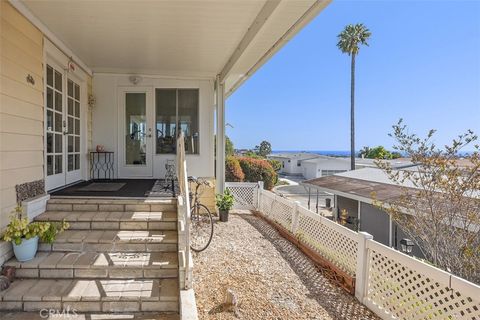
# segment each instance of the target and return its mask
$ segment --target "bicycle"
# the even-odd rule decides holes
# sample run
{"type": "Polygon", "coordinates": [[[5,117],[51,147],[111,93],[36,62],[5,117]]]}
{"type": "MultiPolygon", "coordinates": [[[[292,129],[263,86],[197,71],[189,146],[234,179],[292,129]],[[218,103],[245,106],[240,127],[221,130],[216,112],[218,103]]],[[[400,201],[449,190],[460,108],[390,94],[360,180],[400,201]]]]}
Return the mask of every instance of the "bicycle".
{"type": "Polygon", "coordinates": [[[193,177],[188,177],[188,181],[196,184],[194,191],[189,193],[191,208],[191,241],[190,248],[196,252],[202,252],[208,247],[212,239],[214,229],[212,216],[210,210],[205,205],[201,204],[199,199],[200,197],[199,189],[202,185],[210,187],[210,183],[206,180],[193,177]]]}

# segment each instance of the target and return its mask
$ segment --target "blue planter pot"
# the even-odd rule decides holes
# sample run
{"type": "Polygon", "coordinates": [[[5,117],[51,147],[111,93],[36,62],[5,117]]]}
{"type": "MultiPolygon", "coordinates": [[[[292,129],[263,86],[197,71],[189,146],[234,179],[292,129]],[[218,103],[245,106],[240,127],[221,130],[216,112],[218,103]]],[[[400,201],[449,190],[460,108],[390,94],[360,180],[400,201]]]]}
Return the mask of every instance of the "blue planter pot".
{"type": "Polygon", "coordinates": [[[18,261],[22,262],[30,260],[34,258],[38,248],[38,236],[36,236],[36,237],[28,239],[29,240],[23,239],[20,245],[16,245],[13,241],[12,243],[15,256],[18,261]]]}

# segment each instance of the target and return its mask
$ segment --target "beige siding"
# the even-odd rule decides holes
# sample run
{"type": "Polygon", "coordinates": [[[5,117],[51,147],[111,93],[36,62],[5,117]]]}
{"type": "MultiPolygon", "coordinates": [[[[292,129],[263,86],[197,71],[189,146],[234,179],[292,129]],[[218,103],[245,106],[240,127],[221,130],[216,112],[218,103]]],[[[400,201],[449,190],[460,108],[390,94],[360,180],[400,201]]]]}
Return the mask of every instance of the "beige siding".
{"type": "MultiPolygon", "coordinates": [[[[207,179],[210,183],[210,187],[205,186],[201,186],[199,189],[200,197],[200,202],[206,206],[207,206],[209,210],[213,213],[217,212],[216,211],[215,198],[215,178],[210,177],[208,178],[201,178],[203,179],[207,179]]],[[[193,189],[195,185],[192,183],[189,184],[190,191],[193,191],[193,189]]]]}
{"type": "Polygon", "coordinates": [[[6,1],[0,1],[0,230],[4,228],[8,222],[9,214],[16,202],[15,185],[21,183],[37,180],[43,178],[43,59],[43,37],[41,32],[19,13],[6,1]],[[26,81],[28,74],[34,78],[36,84],[31,84],[26,81]]]}

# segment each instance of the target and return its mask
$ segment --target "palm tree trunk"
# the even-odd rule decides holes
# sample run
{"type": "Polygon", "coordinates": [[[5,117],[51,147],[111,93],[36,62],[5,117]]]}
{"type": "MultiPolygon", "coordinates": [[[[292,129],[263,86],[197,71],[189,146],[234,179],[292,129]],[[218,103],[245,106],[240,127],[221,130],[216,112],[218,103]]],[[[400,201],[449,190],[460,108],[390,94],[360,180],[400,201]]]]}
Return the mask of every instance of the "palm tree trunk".
{"type": "Polygon", "coordinates": [[[352,54],[351,67],[351,154],[350,159],[351,157],[351,170],[355,170],[355,129],[354,108],[354,102],[355,80],[355,54],[352,54]]]}

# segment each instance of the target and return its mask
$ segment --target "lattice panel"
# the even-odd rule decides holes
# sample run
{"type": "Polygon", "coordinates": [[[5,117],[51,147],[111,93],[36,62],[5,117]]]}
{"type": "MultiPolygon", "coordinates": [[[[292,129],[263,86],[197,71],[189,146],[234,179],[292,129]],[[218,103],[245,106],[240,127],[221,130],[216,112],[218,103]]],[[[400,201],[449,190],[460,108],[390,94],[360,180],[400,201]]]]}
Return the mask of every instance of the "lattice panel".
{"type": "Polygon", "coordinates": [[[293,203],[290,205],[280,201],[279,199],[275,199],[277,200],[273,201],[272,206],[273,220],[280,224],[281,225],[288,230],[291,231],[292,225],[292,219],[294,211],[295,208],[293,203]]]}
{"type": "Polygon", "coordinates": [[[252,210],[256,209],[258,193],[258,185],[254,183],[226,183],[226,187],[233,195],[235,200],[233,209],[239,209],[252,210]]]}
{"type": "Polygon", "coordinates": [[[275,200],[275,195],[272,193],[267,192],[263,191],[262,194],[260,203],[259,207],[259,211],[265,216],[271,219],[273,219],[273,204],[275,200]]]}
{"type": "Polygon", "coordinates": [[[389,315],[393,318],[406,319],[480,319],[480,296],[472,297],[466,296],[454,289],[450,289],[436,281],[433,277],[422,274],[387,256],[376,250],[371,250],[369,262],[369,275],[366,302],[371,309],[375,308],[377,313],[389,315]]]}
{"type": "Polygon", "coordinates": [[[357,252],[357,242],[354,238],[340,232],[325,223],[328,221],[322,221],[320,216],[313,216],[311,217],[304,214],[300,214],[299,219],[299,223],[297,231],[297,236],[301,241],[309,246],[319,254],[350,275],[355,277],[357,252]]]}

